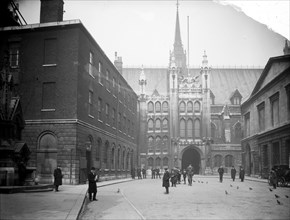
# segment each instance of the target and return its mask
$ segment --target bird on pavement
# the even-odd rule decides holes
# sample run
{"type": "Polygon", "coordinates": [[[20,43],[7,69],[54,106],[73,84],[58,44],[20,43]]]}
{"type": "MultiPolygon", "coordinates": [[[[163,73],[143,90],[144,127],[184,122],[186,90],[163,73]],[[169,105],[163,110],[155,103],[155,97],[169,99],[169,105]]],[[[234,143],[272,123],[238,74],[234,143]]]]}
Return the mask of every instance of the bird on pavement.
{"type": "Polygon", "coordinates": [[[237,189],[239,189],[239,186],[237,186],[237,189]]]}
{"type": "Polygon", "coordinates": [[[250,186],[249,189],[249,190],[253,190],[250,186]]]}
{"type": "Polygon", "coordinates": [[[275,194],[275,197],[277,198],[281,197],[275,194]]]}
{"type": "Polygon", "coordinates": [[[232,187],[231,183],[230,186],[231,187],[232,187]]]}
{"type": "Polygon", "coordinates": [[[282,205],[282,204],[278,199],[277,201],[278,205],[282,205]]]}
{"type": "Polygon", "coordinates": [[[287,198],[289,198],[289,196],[287,195],[284,196],[287,198]]]}
{"type": "Polygon", "coordinates": [[[120,193],[120,189],[118,187],[117,193],[120,193]]]}
{"type": "Polygon", "coordinates": [[[229,193],[228,194],[227,190],[225,190],[225,194],[228,195],[229,193]]]}
{"type": "Polygon", "coordinates": [[[269,190],[270,191],[272,192],[273,191],[270,187],[269,190]]]}
{"type": "Polygon", "coordinates": [[[200,182],[203,183],[203,181],[200,182]]]}

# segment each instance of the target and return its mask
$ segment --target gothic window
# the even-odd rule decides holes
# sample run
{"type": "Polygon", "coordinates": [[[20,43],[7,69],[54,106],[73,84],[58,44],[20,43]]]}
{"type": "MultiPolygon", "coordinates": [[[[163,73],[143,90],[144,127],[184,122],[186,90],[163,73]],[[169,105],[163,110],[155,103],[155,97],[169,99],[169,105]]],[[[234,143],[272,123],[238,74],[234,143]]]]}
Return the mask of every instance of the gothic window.
{"type": "Polygon", "coordinates": [[[231,155],[226,155],[225,160],[225,167],[232,167],[234,165],[233,160],[233,156],[231,155]]]}
{"type": "Polygon", "coordinates": [[[242,131],[241,124],[239,121],[237,124],[236,122],[235,129],[235,135],[236,139],[241,139],[242,137],[242,131]]]}
{"type": "Polygon", "coordinates": [[[168,131],[168,120],[167,119],[163,119],[162,126],[162,130],[164,131],[168,131]]]}
{"type": "Polygon", "coordinates": [[[163,159],[163,168],[168,167],[168,159],[169,158],[165,157],[163,159]]]}
{"type": "Polygon", "coordinates": [[[193,113],[193,105],[191,101],[190,100],[187,104],[187,112],[191,113],[192,111],[193,113]]]}
{"type": "Polygon", "coordinates": [[[180,121],[180,137],[185,137],[185,121],[186,120],[182,119],[180,121]]]}
{"type": "Polygon", "coordinates": [[[148,136],[148,144],[149,146],[153,146],[154,139],[151,135],[149,138],[148,136]]]}
{"type": "Polygon", "coordinates": [[[181,113],[185,112],[185,103],[183,102],[181,102],[179,106],[179,110],[181,113]]]}
{"type": "Polygon", "coordinates": [[[214,158],[214,167],[220,167],[222,164],[222,156],[220,155],[215,155],[214,158]]]}
{"type": "Polygon", "coordinates": [[[197,100],[194,104],[194,111],[196,112],[200,112],[200,104],[197,100]]]}
{"type": "Polygon", "coordinates": [[[197,118],[194,122],[194,133],[196,138],[202,137],[201,136],[201,129],[200,120],[198,119],[197,118]]]}
{"type": "Polygon", "coordinates": [[[152,119],[149,119],[148,122],[148,131],[153,131],[153,129],[154,123],[152,119]]]}
{"type": "Polygon", "coordinates": [[[156,113],[160,113],[161,111],[161,106],[160,102],[156,102],[155,105],[155,109],[156,113]]]}
{"type": "Polygon", "coordinates": [[[156,143],[157,145],[160,144],[161,138],[160,136],[156,136],[156,143]]]}
{"type": "Polygon", "coordinates": [[[152,102],[149,102],[148,105],[148,111],[149,113],[153,113],[154,111],[154,106],[152,102]]]}
{"type": "Polygon", "coordinates": [[[162,107],[162,111],[165,112],[163,113],[168,112],[168,102],[163,102],[162,107]]]}
{"type": "Polygon", "coordinates": [[[160,167],[161,163],[161,158],[157,157],[155,161],[155,165],[156,167],[160,167]]]}
{"type": "Polygon", "coordinates": [[[212,138],[216,138],[216,127],[214,123],[211,123],[211,136],[212,138]]]}
{"type": "Polygon", "coordinates": [[[188,138],[192,138],[193,136],[193,123],[192,119],[189,119],[187,122],[187,136],[188,138]]]}
{"type": "Polygon", "coordinates": [[[149,167],[153,167],[153,158],[149,157],[151,158],[148,158],[148,165],[149,167]]]}
{"type": "Polygon", "coordinates": [[[160,119],[156,119],[155,124],[155,130],[157,131],[161,131],[161,120],[160,119]]]}

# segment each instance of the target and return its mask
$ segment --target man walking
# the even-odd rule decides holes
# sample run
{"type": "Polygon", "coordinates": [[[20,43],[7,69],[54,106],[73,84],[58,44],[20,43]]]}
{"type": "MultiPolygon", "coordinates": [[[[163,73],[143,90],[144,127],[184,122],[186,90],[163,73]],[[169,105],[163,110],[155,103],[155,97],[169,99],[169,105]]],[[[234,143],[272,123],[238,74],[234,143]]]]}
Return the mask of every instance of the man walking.
{"type": "Polygon", "coordinates": [[[232,166],[231,173],[231,177],[233,180],[234,182],[235,180],[236,170],[234,166],[232,166]]]}
{"type": "Polygon", "coordinates": [[[240,174],[239,175],[242,183],[244,180],[245,172],[242,166],[240,168],[240,174]]]}
{"type": "Polygon", "coordinates": [[[169,186],[170,184],[169,183],[170,175],[167,168],[165,168],[165,172],[163,176],[163,182],[162,186],[165,187],[166,191],[165,194],[169,194],[169,186]]]}
{"type": "Polygon", "coordinates": [[[220,166],[220,168],[218,170],[220,182],[222,183],[223,179],[224,170],[222,166],[220,166]]]}
{"type": "Polygon", "coordinates": [[[59,166],[54,170],[54,180],[55,190],[56,192],[60,191],[58,189],[61,184],[62,186],[62,179],[63,177],[62,172],[59,166]]]}
{"type": "Polygon", "coordinates": [[[96,173],[95,167],[92,167],[90,173],[88,175],[88,179],[89,189],[88,187],[89,200],[92,201],[92,197],[93,197],[93,201],[97,201],[96,197],[97,191],[97,185],[96,183],[98,179],[98,175],[96,173]]]}

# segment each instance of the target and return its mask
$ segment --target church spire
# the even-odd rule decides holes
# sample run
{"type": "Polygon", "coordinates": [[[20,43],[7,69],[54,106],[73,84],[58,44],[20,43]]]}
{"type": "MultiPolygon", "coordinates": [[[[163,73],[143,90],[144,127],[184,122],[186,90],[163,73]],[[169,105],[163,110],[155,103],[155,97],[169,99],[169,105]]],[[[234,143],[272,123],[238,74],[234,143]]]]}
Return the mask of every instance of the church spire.
{"type": "Polygon", "coordinates": [[[177,4],[175,5],[177,5],[176,18],[175,33],[174,49],[175,50],[173,51],[182,49],[182,45],[181,38],[180,29],[179,16],[179,12],[178,7],[179,9],[179,4],[178,0],[177,0],[177,4]]]}

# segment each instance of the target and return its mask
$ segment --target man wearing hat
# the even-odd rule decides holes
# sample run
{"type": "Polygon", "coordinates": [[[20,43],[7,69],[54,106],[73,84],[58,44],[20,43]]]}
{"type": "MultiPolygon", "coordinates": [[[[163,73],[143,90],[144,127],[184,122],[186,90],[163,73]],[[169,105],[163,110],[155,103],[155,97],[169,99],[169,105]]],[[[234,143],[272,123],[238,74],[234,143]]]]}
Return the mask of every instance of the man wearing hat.
{"type": "Polygon", "coordinates": [[[94,201],[97,201],[96,197],[97,191],[97,185],[96,183],[98,179],[98,175],[96,173],[95,167],[92,167],[90,173],[88,175],[88,179],[89,189],[88,187],[89,200],[92,201],[92,196],[94,201]],[[92,195],[93,193],[93,197],[92,195]]]}
{"type": "Polygon", "coordinates": [[[165,194],[169,194],[169,184],[170,186],[169,182],[170,176],[169,172],[167,168],[165,168],[165,172],[163,176],[163,181],[161,182],[163,182],[162,186],[165,187],[166,191],[165,194]]]}

